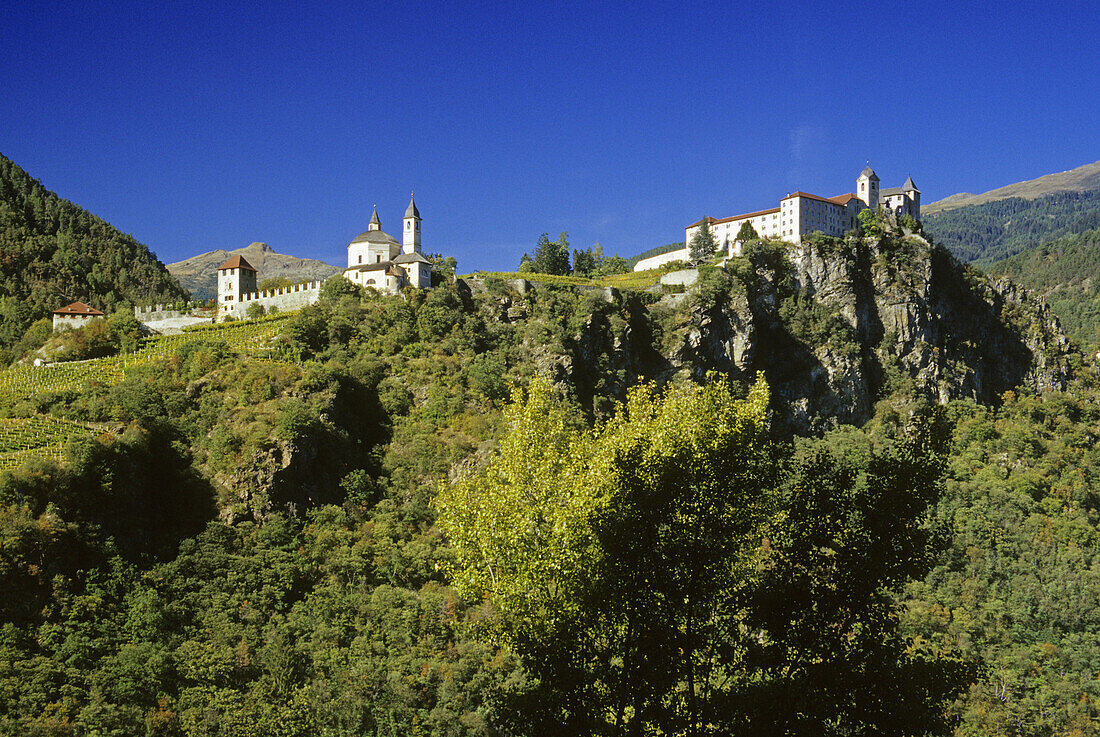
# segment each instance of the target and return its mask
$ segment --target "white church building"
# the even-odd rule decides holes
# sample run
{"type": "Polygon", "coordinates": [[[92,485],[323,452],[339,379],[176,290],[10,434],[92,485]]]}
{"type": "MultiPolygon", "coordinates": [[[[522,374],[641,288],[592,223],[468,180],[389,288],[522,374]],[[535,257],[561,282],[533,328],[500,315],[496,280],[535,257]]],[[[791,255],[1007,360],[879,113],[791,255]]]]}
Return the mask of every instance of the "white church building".
{"type": "Polygon", "coordinates": [[[421,218],[412,197],[403,218],[402,241],[398,242],[394,237],[382,231],[376,208],[373,213],[367,230],[357,236],[348,246],[348,263],[343,275],[354,283],[397,293],[405,285],[422,288],[431,286],[432,264],[423,254],[421,242],[421,218]]]}
{"type": "Polygon", "coordinates": [[[878,176],[868,165],[856,180],[856,192],[827,198],[800,191],[792,193],[781,199],[778,207],[719,219],[707,217],[685,227],[685,248],[640,260],[633,269],[639,271],[656,268],[672,261],[688,261],[691,241],[698,229],[705,224],[709,227],[721,253],[726,252],[730,257],[740,255],[741,244],[736,235],[747,221],[760,237],[796,242],[803,236],[816,231],[838,238],[856,227],[858,214],[862,209],[883,207],[899,215],[908,214],[916,219],[920,218],[920,194],[910,176],[901,187],[880,189],[878,176]]]}
{"type": "MultiPolygon", "coordinates": [[[[412,197],[403,220],[402,242],[382,231],[376,207],[365,231],[354,238],[347,247],[347,266],[342,275],[354,283],[396,294],[404,287],[431,288],[433,269],[432,264],[423,254],[421,242],[421,217],[412,197]]],[[[258,291],[256,270],[243,256],[235,255],[217,268],[217,300],[219,317],[246,318],[249,305],[260,304],[267,310],[277,308],[281,310],[297,309],[317,301],[322,282],[310,282],[268,291],[258,291]]]]}

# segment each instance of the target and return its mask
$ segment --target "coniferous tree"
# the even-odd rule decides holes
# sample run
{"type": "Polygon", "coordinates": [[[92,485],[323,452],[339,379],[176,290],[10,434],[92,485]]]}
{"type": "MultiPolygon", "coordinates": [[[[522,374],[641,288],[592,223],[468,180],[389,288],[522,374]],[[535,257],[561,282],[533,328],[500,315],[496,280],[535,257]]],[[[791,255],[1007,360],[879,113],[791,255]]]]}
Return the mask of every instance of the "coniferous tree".
{"type": "Polygon", "coordinates": [[[698,264],[713,258],[717,249],[717,245],[706,217],[704,217],[700,226],[692,238],[689,247],[689,258],[693,264],[698,264]]]}
{"type": "Polygon", "coordinates": [[[557,241],[550,241],[546,233],[540,235],[534,258],[534,271],[538,273],[557,275],[567,275],[571,273],[569,258],[569,245],[567,233],[563,231],[557,241]]]}
{"type": "Polygon", "coordinates": [[[736,240],[743,242],[759,239],[759,236],[751,222],[746,220],[740,228],[736,236],[736,240]]]}

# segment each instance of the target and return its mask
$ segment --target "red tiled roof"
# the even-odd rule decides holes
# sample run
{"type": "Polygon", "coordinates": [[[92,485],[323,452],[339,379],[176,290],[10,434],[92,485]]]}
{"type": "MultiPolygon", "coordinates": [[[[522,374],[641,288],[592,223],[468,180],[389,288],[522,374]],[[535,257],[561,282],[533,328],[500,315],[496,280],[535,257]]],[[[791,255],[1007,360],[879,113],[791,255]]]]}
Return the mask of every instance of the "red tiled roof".
{"type": "Polygon", "coordinates": [[[851,199],[859,199],[854,193],[848,193],[830,198],[826,198],[800,191],[798,191],[783,197],[784,200],[796,197],[802,197],[831,204],[842,205],[846,205],[851,199]]]}
{"type": "Polygon", "coordinates": [[[236,254],[216,269],[219,271],[229,269],[238,268],[255,272],[257,271],[245,258],[236,254]]]}
{"type": "MultiPolygon", "coordinates": [[[[773,208],[744,214],[718,219],[709,216],[704,219],[711,225],[749,218],[767,214],[778,213],[781,208],[773,208]]],[[[686,227],[695,227],[701,224],[704,220],[700,220],[686,227]]]]}
{"type": "Polygon", "coordinates": [[[104,313],[79,301],[75,301],[69,305],[53,311],[53,314],[91,316],[103,316],[104,313]]]}
{"type": "MultiPolygon", "coordinates": [[[[800,191],[796,191],[781,199],[785,200],[797,197],[802,197],[840,206],[844,206],[853,199],[858,199],[857,195],[848,193],[830,198],[826,198],[800,191]]],[[[719,219],[708,216],[687,226],[688,228],[697,227],[705,220],[712,225],[780,212],[780,208],[773,208],[719,219]]]]}

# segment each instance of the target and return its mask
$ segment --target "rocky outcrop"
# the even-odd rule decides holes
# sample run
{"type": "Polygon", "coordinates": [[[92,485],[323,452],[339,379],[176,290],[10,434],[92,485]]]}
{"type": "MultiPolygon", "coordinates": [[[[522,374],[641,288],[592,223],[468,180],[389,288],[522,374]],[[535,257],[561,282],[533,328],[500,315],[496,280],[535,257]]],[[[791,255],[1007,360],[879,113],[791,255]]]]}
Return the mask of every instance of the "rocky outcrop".
{"type": "MultiPolygon", "coordinates": [[[[597,411],[600,396],[619,396],[636,380],[676,381],[701,380],[712,370],[746,383],[763,371],[772,387],[777,413],[799,431],[811,431],[839,423],[859,423],[871,418],[877,401],[898,392],[942,403],[960,398],[995,404],[1005,391],[1019,387],[1037,391],[1065,388],[1071,374],[1070,357],[1074,349],[1045,303],[1008,281],[988,279],[915,234],[897,231],[875,238],[842,242],[822,239],[793,246],[764,245],[743,260],[706,274],[685,294],[668,295],[651,304],[616,296],[590,315],[562,346],[531,345],[537,367],[597,411]]],[[[494,319],[509,323],[531,315],[528,296],[506,289],[507,295],[491,298],[494,319]]]]}

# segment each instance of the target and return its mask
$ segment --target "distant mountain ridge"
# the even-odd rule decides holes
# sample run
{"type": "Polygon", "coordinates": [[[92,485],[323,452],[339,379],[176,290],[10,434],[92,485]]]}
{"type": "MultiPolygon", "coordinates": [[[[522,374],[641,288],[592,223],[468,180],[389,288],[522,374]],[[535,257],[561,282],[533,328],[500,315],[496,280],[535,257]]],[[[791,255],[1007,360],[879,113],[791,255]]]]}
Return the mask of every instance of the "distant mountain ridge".
{"type": "Polygon", "coordinates": [[[217,249],[166,266],[173,276],[198,299],[210,299],[216,295],[216,268],[234,255],[241,255],[256,269],[259,282],[272,278],[284,277],[292,281],[321,280],[341,272],[340,268],[319,260],[300,258],[276,252],[270,245],[262,242],[254,242],[245,247],[232,250],[217,249]]]}
{"type": "Polygon", "coordinates": [[[968,193],[957,193],[943,199],[922,206],[922,215],[930,215],[964,206],[977,205],[993,201],[1017,197],[1025,199],[1034,199],[1062,192],[1083,192],[1100,190],[1100,160],[1074,169],[1042,176],[1035,179],[1019,182],[978,194],[968,193]]]}

